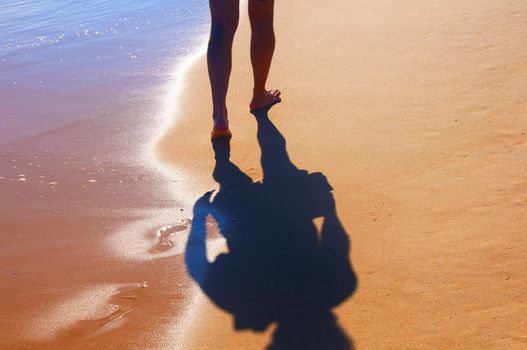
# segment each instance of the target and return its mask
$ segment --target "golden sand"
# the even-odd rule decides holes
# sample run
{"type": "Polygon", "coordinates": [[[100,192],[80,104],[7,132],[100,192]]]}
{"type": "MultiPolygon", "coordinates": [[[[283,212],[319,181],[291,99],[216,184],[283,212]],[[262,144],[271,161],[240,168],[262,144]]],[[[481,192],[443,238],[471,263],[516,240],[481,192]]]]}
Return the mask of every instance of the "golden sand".
{"type": "MultiPolygon", "coordinates": [[[[351,259],[359,280],[357,292],[335,310],[339,324],[358,349],[484,348],[521,349],[527,346],[526,256],[527,164],[527,47],[523,44],[527,26],[527,8],[522,1],[423,2],[393,1],[363,2],[336,0],[329,3],[311,0],[300,2],[277,2],[276,15],[277,48],[268,87],[282,89],[283,101],[269,112],[270,118],[285,136],[291,161],[300,168],[324,173],[334,188],[338,214],[351,238],[351,259]]],[[[211,177],[214,161],[208,135],[211,125],[210,95],[204,58],[199,60],[189,73],[183,106],[174,115],[175,123],[157,146],[161,159],[188,175],[183,183],[188,198],[196,198],[216,185],[211,177]]],[[[254,117],[247,112],[251,89],[251,75],[248,51],[249,29],[244,19],[235,38],[234,64],[228,100],[231,129],[233,133],[231,161],[255,180],[262,178],[254,117]]],[[[261,349],[269,343],[273,329],[260,333],[234,330],[232,317],[200,293],[192,318],[185,330],[184,349],[261,349]]]]}

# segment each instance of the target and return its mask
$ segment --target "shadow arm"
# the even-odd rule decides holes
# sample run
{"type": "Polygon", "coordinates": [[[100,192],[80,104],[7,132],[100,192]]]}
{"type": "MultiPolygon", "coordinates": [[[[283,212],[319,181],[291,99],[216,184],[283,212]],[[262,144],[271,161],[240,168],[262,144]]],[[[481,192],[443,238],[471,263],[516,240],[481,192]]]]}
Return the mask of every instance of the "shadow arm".
{"type": "Polygon", "coordinates": [[[209,192],[199,199],[194,206],[192,223],[185,251],[185,262],[189,275],[203,288],[205,281],[207,271],[210,265],[206,256],[206,221],[207,217],[210,213],[211,206],[210,199],[211,193],[209,192]]]}
{"type": "MultiPolygon", "coordinates": [[[[357,285],[357,278],[352,268],[349,255],[350,251],[350,240],[348,235],[338,217],[335,206],[333,205],[325,214],[321,232],[320,246],[324,257],[327,268],[328,285],[333,285],[331,300],[333,300],[332,305],[336,305],[354,292],[357,285]]],[[[331,198],[332,201],[334,205],[334,199],[331,198]]]]}
{"type": "Polygon", "coordinates": [[[349,252],[350,246],[349,238],[337,215],[334,210],[325,215],[322,227],[321,234],[321,246],[325,249],[332,252],[339,257],[347,257],[349,252]]]}
{"type": "Polygon", "coordinates": [[[350,248],[350,239],[337,214],[335,200],[332,193],[328,192],[325,201],[325,211],[323,217],[324,218],[321,230],[320,243],[321,248],[334,264],[339,265],[348,265],[350,248]]]}

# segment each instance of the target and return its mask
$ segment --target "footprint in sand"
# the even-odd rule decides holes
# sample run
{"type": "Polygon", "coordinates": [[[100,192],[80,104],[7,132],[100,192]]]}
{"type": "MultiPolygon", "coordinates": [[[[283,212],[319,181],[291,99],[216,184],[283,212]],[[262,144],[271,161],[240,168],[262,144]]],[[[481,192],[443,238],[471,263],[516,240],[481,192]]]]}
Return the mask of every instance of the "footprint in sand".
{"type": "Polygon", "coordinates": [[[176,209],[170,208],[166,210],[157,210],[145,212],[145,218],[141,220],[133,221],[122,226],[115,232],[108,236],[107,243],[108,248],[116,255],[123,258],[135,260],[149,260],[166,258],[180,255],[184,253],[191,223],[191,219],[177,215],[181,213],[176,209]],[[169,222],[171,224],[163,224],[169,222]]]}
{"type": "Polygon", "coordinates": [[[176,241],[170,240],[173,233],[185,231],[190,227],[191,221],[190,219],[183,219],[176,224],[172,225],[165,226],[161,228],[156,231],[156,236],[158,240],[157,244],[149,250],[149,253],[162,253],[167,251],[174,247],[175,242],[186,238],[187,237],[178,237],[174,239],[176,241]]]}

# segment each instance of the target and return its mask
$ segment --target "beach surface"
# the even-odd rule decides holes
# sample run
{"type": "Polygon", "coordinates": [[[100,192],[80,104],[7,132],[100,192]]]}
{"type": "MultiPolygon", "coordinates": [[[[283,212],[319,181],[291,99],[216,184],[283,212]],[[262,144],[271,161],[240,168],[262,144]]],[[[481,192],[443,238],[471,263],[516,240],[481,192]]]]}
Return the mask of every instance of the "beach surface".
{"type": "MultiPolygon", "coordinates": [[[[277,46],[268,88],[281,88],[284,101],[270,110],[269,117],[286,139],[288,156],[297,168],[324,174],[333,188],[337,213],[351,241],[350,260],[358,279],[357,291],[332,310],[341,329],[357,349],[524,349],[527,345],[527,306],[526,291],[527,165],[527,49],[524,39],[527,32],[527,5],[521,1],[412,2],[406,1],[304,1],[276,1],[277,46]]],[[[174,116],[174,122],[157,144],[158,157],[181,178],[181,199],[188,210],[203,193],[219,186],[213,181],[214,155],[209,139],[211,107],[205,57],[195,62],[186,77],[184,94],[174,116]]],[[[248,110],[252,87],[249,54],[250,29],[244,15],[235,38],[233,68],[228,99],[230,124],[233,134],[230,161],[256,182],[262,179],[256,120],[248,110]]],[[[259,332],[236,330],[232,315],[216,305],[203,291],[197,290],[192,305],[178,329],[182,343],[176,344],[183,349],[262,349],[270,344],[276,325],[259,332]]]]}
{"type": "MultiPolygon", "coordinates": [[[[0,277],[0,349],[318,349],[317,342],[334,349],[527,349],[527,244],[525,238],[527,223],[527,4],[521,0],[416,2],[401,0],[358,1],[276,1],[276,49],[268,88],[280,88],[284,100],[265,115],[253,116],[248,111],[252,85],[246,4],[235,40],[233,69],[228,99],[231,130],[230,163],[210,146],[211,100],[204,50],[184,61],[203,40],[206,1],[158,2],[90,2],[97,19],[104,6],[132,12],[81,29],[87,9],[72,3],[78,32],[61,31],[55,36],[32,38],[35,51],[15,51],[14,61],[2,61],[1,114],[7,120],[0,128],[0,277]],[[253,225],[255,233],[263,230],[292,249],[273,254],[287,263],[270,262],[277,276],[285,276],[293,265],[299,272],[319,271],[312,261],[301,260],[303,228],[324,243],[324,225],[331,222],[341,244],[333,244],[320,261],[331,262],[333,257],[351,265],[358,281],[334,274],[343,287],[331,287],[297,274],[293,283],[283,279],[283,285],[307,286],[292,294],[266,269],[243,276],[230,282],[262,299],[258,289],[247,289],[246,280],[266,291],[276,288],[287,295],[289,303],[265,294],[269,312],[294,311],[293,322],[242,323],[214,291],[223,290],[248,297],[221,279],[215,290],[204,289],[198,273],[189,275],[188,262],[194,263],[186,242],[190,229],[195,236],[200,222],[208,230],[208,261],[225,260],[226,243],[218,231],[226,222],[201,222],[192,213],[196,200],[212,189],[214,203],[226,203],[238,210],[258,208],[236,222],[253,225]],[[296,180],[263,181],[262,149],[274,154],[296,180]],[[249,192],[217,190],[225,175],[216,168],[247,175],[249,192]],[[303,342],[305,346],[284,346],[284,341],[303,342]],[[257,138],[258,124],[268,130],[257,138]],[[323,310],[313,317],[313,304],[323,310]],[[304,271],[298,261],[312,264],[304,271]],[[181,68],[171,75],[175,63],[181,68]]],[[[14,31],[24,34],[22,21],[15,21],[14,31]]],[[[22,2],[33,18],[32,3],[22,2]]],[[[231,297],[230,307],[245,300],[231,297]]]]}

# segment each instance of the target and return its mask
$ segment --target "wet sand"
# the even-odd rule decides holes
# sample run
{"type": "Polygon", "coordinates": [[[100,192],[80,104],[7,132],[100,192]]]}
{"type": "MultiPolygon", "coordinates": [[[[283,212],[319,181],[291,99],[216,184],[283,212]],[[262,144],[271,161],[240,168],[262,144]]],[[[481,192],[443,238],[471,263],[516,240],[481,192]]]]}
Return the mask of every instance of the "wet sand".
{"type": "MultiPolygon", "coordinates": [[[[287,141],[287,151],[292,163],[300,169],[324,173],[332,187],[338,216],[351,242],[350,260],[359,280],[356,292],[332,310],[343,333],[358,349],[476,348],[523,349],[527,344],[525,329],[527,311],[525,266],[527,249],[524,238],[526,223],[527,88],[524,83],[527,72],[527,51],[522,39],[527,31],[527,8],[522,1],[444,2],[415,4],[403,1],[360,2],[336,1],[329,4],[310,0],[301,4],[277,1],[276,17],[277,48],[268,88],[281,88],[284,101],[269,112],[269,117],[287,141]]],[[[159,156],[182,180],[180,197],[188,210],[203,193],[218,186],[213,179],[214,155],[209,139],[211,107],[205,60],[200,58],[187,76],[184,100],[174,115],[174,123],[157,145],[159,156]]],[[[247,18],[243,18],[235,40],[234,65],[228,100],[232,133],[230,161],[255,181],[262,179],[256,120],[248,111],[251,87],[247,18]]],[[[276,324],[261,332],[235,330],[233,315],[221,308],[202,290],[193,299],[193,306],[178,329],[183,335],[182,349],[261,349],[270,344],[276,324]]]]}
{"type": "MultiPolygon", "coordinates": [[[[183,268],[183,260],[176,255],[177,244],[171,252],[165,252],[164,228],[173,231],[186,229],[185,213],[173,199],[159,192],[166,181],[148,169],[106,160],[79,161],[81,155],[65,156],[52,149],[27,156],[23,148],[35,149],[33,142],[24,142],[1,159],[5,177],[0,184],[2,218],[0,223],[2,252],[0,259],[3,280],[2,289],[0,327],[0,349],[73,349],[154,347],[171,336],[172,324],[185,305],[185,299],[192,287],[183,268]],[[16,180],[23,173],[25,181],[16,180]]],[[[49,145],[53,140],[42,140],[49,145]]]]}
{"type": "Polygon", "coordinates": [[[153,161],[149,147],[162,128],[163,109],[179,72],[174,70],[202,42],[201,37],[206,32],[207,8],[192,1],[158,0],[78,3],[50,1],[11,1],[0,4],[0,278],[0,349],[94,349],[133,348],[150,349],[174,339],[173,324],[186,306],[186,298],[192,288],[180,254],[190,218],[172,192],[178,179],[160,170],[153,161]]]}
{"type": "MultiPolygon", "coordinates": [[[[178,238],[167,237],[168,233],[186,235],[189,216],[172,192],[178,179],[162,171],[153,164],[147,149],[155,136],[150,130],[161,125],[158,116],[148,114],[147,118],[131,108],[94,104],[89,115],[79,117],[80,121],[66,121],[62,126],[49,129],[26,138],[22,137],[2,148],[0,155],[0,272],[3,280],[0,304],[0,349],[80,349],[107,348],[153,348],[173,338],[173,325],[186,305],[186,299],[193,287],[185,273],[183,259],[179,256],[183,245],[178,238]],[[121,120],[126,126],[115,124],[121,120]]],[[[146,91],[135,97],[135,102],[147,106],[149,100],[157,97],[146,91]]]]}

